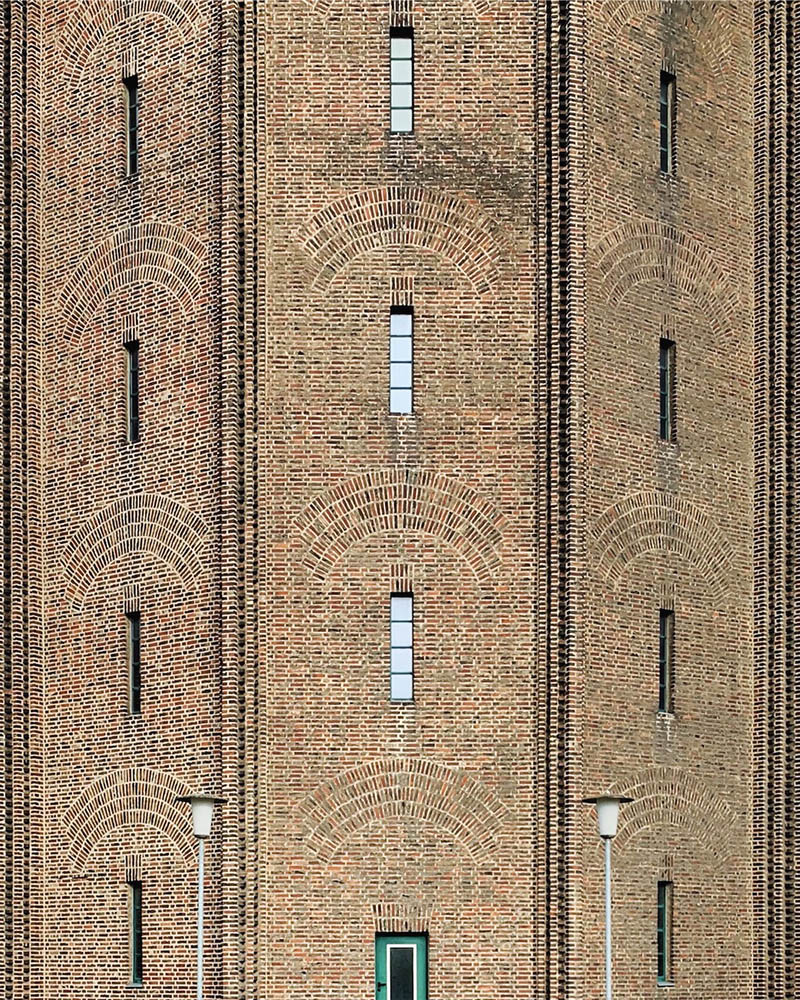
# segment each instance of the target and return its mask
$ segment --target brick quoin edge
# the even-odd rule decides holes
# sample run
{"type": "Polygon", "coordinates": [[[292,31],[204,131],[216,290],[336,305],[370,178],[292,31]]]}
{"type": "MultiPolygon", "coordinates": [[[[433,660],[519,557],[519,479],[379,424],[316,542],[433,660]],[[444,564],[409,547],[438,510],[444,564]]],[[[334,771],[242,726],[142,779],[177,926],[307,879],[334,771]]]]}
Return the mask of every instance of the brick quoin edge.
{"type": "Polygon", "coordinates": [[[205,996],[212,998],[389,998],[376,973],[376,939],[427,936],[427,994],[434,1000],[598,1000],[603,994],[602,850],[586,795],[629,795],[614,845],[615,996],[780,1000],[798,997],[797,569],[795,268],[798,33],[790,5],[753,2],[301,0],[8,0],[2,6],[0,376],[2,667],[0,982],[5,1000],[163,998],[194,997],[197,848],[184,795],[221,795],[206,853],[205,996]],[[413,699],[390,701],[390,597],[413,594],[413,699]],[[413,311],[413,413],[389,413],[390,313],[413,311]],[[413,132],[390,132],[390,33],[406,39],[413,28],[413,132]],[[658,984],[657,897],[659,883],[672,883],[671,984],[658,984]],[[672,713],[659,713],[659,615],[674,621],[672,713]],[[674,343],[671,440],[659,438],[660,342],[674,343]],[[668,173],[660,171],[660,76],[676,79],[668,173]],[[131,884],[141,885],[141,985],[133,984],[131,884]],[[131,696],[134,641],[141,705],[131,696]]]}

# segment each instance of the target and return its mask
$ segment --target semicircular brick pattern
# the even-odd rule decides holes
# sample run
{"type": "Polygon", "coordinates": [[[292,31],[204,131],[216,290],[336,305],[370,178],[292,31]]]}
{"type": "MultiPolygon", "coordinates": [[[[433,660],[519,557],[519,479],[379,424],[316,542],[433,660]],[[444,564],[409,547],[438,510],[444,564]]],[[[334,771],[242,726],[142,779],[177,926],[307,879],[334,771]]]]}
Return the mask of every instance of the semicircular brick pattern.
{"type": "Polygon", "coordinates": [[[736,832],[740,824],[732,809],[702,781],[680,769],[667,767],[653,767],[631,779],[617,784],[613,793],[631,797],[635,801],[623,805],[620,812],[618,833],[614,841],[615,848],[623,849],[642,831],[671,826],[690,836],[713,856],[719,867],[734,853],[736,832]]]}
{"type": "Polygon", "coordinates": [[[492,503],[458,480],[428,470],[392,468],[370,471],[349,479],[314,498],[301,513],[296,522],[296,528],[306,548],[304,563],[316,577],[323,579],[342,555],[353,545],[365,538],[388,531],[417,531],[438,537],[458,553],[468,564],[479,582],[487,582],[500,565],[505,519],[492,503]]]}
{"type": "Polygon", "coordinates": [[[77,607],[82,605],[94,581],[119,559],[132,554],[147,553],[157,558],[172,569],[187,589],[192,587],[203,571],[203,559],[208,531],[203,519],[175,501],[162,495],[142,493],[126,496],[95,514],[76,531],[65,548],[62,563],[67,585],[67,598],[77,607]]]}
{"type": "Polygon", "coordinates": [[[632,495],[609,507],[594,524],[592,531],[597,562],[600,572],[614,587],[635,559],[649,552],[669,552],[686,559],[699,570],[713,595],[718,599],[728,590],[731,580],[733,552],[729,541],[714,521],[691,503],[667,493],[652,491],[632,495]]]}
{"type": "Polygon", "coordinates": [[[498,280],[503,252],[498,228],[479,207],[460,196],[421,187],[389,186],[362,191],[333,202],[312,218],[299,236],[303,248],[310,258],[309,279],[313,288],[326,289],[343,269],[357,257],[390,246],[412,247],[438,254],[447,259],[465,275],[479,293],[487,292],[498,280]]]}
{"type": "Polygon", "coordinates": [[[698,311],[702,312],[720,337],[731,336],[737,329],[738,293],[712,255],[699,241],[672,226],[658,222],[638,222],[624,225],[614,230],[602,239],[593,250],[594,266],[600,277],[600,292],[612,307],[618,306],[633,289],[642,284],[656,283],[668,286],[680,292],[698,311]]]}
{"type": "Polygon", "coordinates": [[[465,772],[423,759],[394,758],[374,761],[343,772],[332,780],[323,783],[298,807],[306,845],[324,862],[330,861],[354,832],[374,822],[395,818],[412,817],[438,827],[450,835],[463,846],[478,867],[486,864],[496,848],[506,817],[505,807],[487,787],[465,772]]]}
{"type": "Polygon", "coordinates": [[[202,264],[205,252],[203,244],[185,229],[164,222],[146,222],[116,232],[96,246],[80,263],[62,289],[59,302],[64,331],[69,341],[75,341],[101,302],[125,286],[136,283],[157,285],[168,291],[178,302],[185,316],[192,313],[202,290],[202,264]]]}
{"type": "MultiPolygon", "coordinates": [[[[688,35],[696,41],[696,46],[704,59],[718,76],[732,68],[734,55],[735,26],[732,22],[729,2],[723,3],[707,0],[698,5],[682,0],[671,0],[671,17],[676,23],[674,29],[676,35],[688,35]],[[696,27],[691,31],[692,23],[696,27]]],[[[620,38],[632,21],[638,22],[654,12],[663,15],[664,9],[663,0],[605,0],[597,6],[597,12],[604,21],[606,34],[612,41],[620,38]]]]}
{"type": "Polygon", "coordinates": [[[81,0],[74,8],[73,12],[66,22],[59,38],[59,48],[65,67],[65,75],[69,86],[76,87],[95,49],[108,34],[127,22],[144,15],[160,16],[173,24],[185,42],[190,40],[203,18],[197,0],[81,0]]]}
{"type": "Polygon", "coordinates": [[[191,820],[187,807],[176,803],[176,797],[188,794],[190,788],[172,775],[143,767],[134,767],[111,772],[90,783],[66,810],[63,820],[65,832],[69,844],[68,857],[72,869],[79,873],[84,869],[92,851],[106,835],[119,828],[145,826],[159,831],[172,843],[187,865],[193,865],[195,857],[191,820]]]}

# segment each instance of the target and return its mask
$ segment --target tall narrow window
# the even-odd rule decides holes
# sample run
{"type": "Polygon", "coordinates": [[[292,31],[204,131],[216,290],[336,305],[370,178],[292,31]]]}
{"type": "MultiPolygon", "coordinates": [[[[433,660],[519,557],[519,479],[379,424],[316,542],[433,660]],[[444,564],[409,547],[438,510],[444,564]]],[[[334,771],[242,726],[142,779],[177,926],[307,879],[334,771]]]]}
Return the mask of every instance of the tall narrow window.
{"type": "Polygon", "coordinates": [[[659,617],[659,698],[658,711],[671,713],[673,709],[674,646],[674,611],[660,608],[659,617]]]}
{"type": "Polygon", "coordinates": [[[142,985],[142,974],[143,957],[142,942],[142,883],[138,881],[130,881],[128,884],[129,888],[130,922],[130,953],[131,985],[142,985]]]}
{"type": "Polygon", "coordinates": [[[657,895],[657,981],[663,984],[673,982],[672,939],[673,891],[673,883],[666,881],[659,881],[657,895]]]}
{"type": "Polygon", "coordinates": [[[413,131],[413,77],[414,73],[413,58],[413,28],[392,28],[390,38],[391,132],[396,133],[409,133],[413,131]]]}
{"type": "Polygon", "coordinates": [[[413,310],[409,307],[392,307],[390,318],[390,413],[412,413],[413,335],[413,310]]]}
{"type": "Polygon", "coordinates": [[[660,169],[663,174],[673,174],[675,170],[676,152],[676,79],[673,74],[662,71],[660,83],[660,169]]]}
{"type": "Polygon", "coordinates": [[[138,76],[131,76],[123,80],[126,93],[126,170],[128,176],[136,175],[138,171],[138,76]]]}
{"type": "Polygon", "coordinates": [[[137,442],[139,437],[139,341],[132,341],[125,344],[126,354],[126,380],[127,412],[127,434],[129,442],[137,442]]]}
{"type": "Polygon", "coordinates": [[[135,714],[141,714],[141,658],[140,635],[140,613],[136,611],[126,613],[127,629],[127,649],[129,684],[129,697],[130,713],[135,714]]]}
{"type": "Polygon", "coordinates": [[[675,343],[667,339],[661,339],[660,344],[659,375],[660,421],[660,439],[672,442],[675,438],[675,407],[676,397],[675,374],[676,360],[675,343]]]}
{"type": "Polygon", "coordinates": [[[390,605],[390,643],[391,647],[390,678],[390,696],[393,701],[413,701],[413,595],[407,594],[392,594],[390,605]]]}
{"type": "Polygon", "coordinates": [[[376,1000],[427,1000],[427,936],[420,934],[409,935],[395,934],[378,934],[376,938],[375,969],[376,973],[375,992],[376,1000]]]}

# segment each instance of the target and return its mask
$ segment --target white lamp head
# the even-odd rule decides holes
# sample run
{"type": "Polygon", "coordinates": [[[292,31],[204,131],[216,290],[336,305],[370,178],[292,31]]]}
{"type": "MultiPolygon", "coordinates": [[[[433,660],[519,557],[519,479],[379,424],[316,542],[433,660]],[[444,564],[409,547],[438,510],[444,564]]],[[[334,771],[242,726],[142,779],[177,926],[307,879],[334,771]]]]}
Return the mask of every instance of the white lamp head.
{"type": "Polygon", "coordinates": [[[612,839],[617,833],[620,804],[634,801],[628,797],[608,795],[603,795],[594,798],[584,799],[585,803],[595,804],[597,815],[599,836],[604,839],[612,839]]]}
{"type": "Polygon", "coordinates": [[[199,839],[209,838],[214,805],[224,803],[226,800],[210,796],[200,795],[180,796],[177,801],[190,803],[192,809],[193,833],[199,839]]]}

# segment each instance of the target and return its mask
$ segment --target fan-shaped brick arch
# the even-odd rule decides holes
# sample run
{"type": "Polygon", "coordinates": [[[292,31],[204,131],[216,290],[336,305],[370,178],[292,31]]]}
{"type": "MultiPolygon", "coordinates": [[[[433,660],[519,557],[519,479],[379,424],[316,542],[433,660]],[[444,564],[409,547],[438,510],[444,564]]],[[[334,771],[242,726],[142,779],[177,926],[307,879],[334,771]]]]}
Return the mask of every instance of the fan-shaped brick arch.
{"type": "Polygon", "coordinates": [[[194,848],[191,821],[187,807],[176,804],[176,797],[189,794],[189,787],[172,775],[143,767],[121,769],[102,776],[88,785],[68,808],[63,819],[64,830],[69,843],[68,858],[73,871],[79,873],[84,869],[93,850],[106,835],[122,827],[147,827],[160,831],[174,846],[187,865],[194,865],[194,848]]]}
{"type": "Polygon", "coordinates": [[[127,22],[143,16],[159,16],[173,24],[184,42],[188,42],[197,32],[199,24],[204,20],[197,0],[81,0],[74,8],[60,35],[59,45],[66,81],[71,88],[77,85],[95,49],[108,34],[127,22]]]}
{"type": "Polygon", "coordinates": [[[60,309],[64,331],[69,340],[75,341],[102,301],[129,284],[155,284],[165,289],[175,297],[185,315],[193,312],[196,300],[202,292],[201,267],[205,252],[203,244],[184,228],[161,222],[147,222],[118,231],[95,247],[79,264],[63,288],[60,297],[60,309]]]}
{"type": "Polygon", "coordinates": [[[599,571],[614,586],[634,560],[648,552],[664,552],[678,555],[693,564],[701,573],[713,595],[719,599],[730,587],[733,556],[730,542],[713,520],[688,501],[665,493],[652,491],[632,495],[609,507],[598,519],[593,528],[594,544],[599,571]]]}
{"type": "MultiPolygon", "coordinates": [[[[671,0],[672,18],[681,18],[684,33],[690,32],[696,40],[696,46],[705,62],[719,75],[730,69],[734,57],[735,25],[731,19],[730,2],[722,3],[706,0],[701,4],[693,4],[682,0],[671,0]],[[698,13],[703,17],[698,23],[698,13]]],[[[653,13],[663,14],[664,0],[603,0],[598,11],[603,17],[607,37],[614,42],[623,34],[631,21],[640,20],[653,13]]]]}
{"type": "Polygon", "coordinates": [[[119,559],[132,554],[147,553],[157,558],[172,569],[187,589],[192,587],[202,572],[207,528],[202,518],[170,498],[155,494],[133,494],[116,501],[93,516],[78,529],[66,547],[63,557],[63,569],[67,582],[67,597],[76,606],[81,606],[95,580],[119,559]]]}
{"type": "Polygon", "coordinates": [[[641,222],[621,226],[602,239],[593,251],[594,265],[600,279],[600,292],[612,307],[617,307],[633,289],[642,284],[655,283],[678,291],[700,312],[704,314],[717,334],[722,338],[730,336],[736,331],[739,296],[712,254],[694,238],[672,226],[658,222],[641,222]]]}
{"type": "Polygon", "coordinates": [[[497,845],[506,816],[505,808],[498,798],[480,782],[466,773],[429,760],[396,758],[374,761],[344,772],[332,780],[322,784],[298,807],[305,841],[311,851],[324,861],[330,861],[354,832],[374,822],[410,817],[429,823],[445,831],[464,847],[476,864],[481,866],[488,862],[497,845]]]}
{"type": "Polygon", "coordinates": [[[741,826],[738,818],[727,804],[716,796],[710,788],[696,777],[677,768],[653,767],[631,779],[617,784],[613,793],[631,797],[634,801],[624,805],[620,811],[619,829],[614,842],[615,848],[624,849],[642,831],[667,827],[675,828],[690,836],[714,857],[720,867],[735,852],[735,831],[741,826]]]}
{"type": "Polygon", "coordinates": [[[303,248],[310,258],[309,279],[312,287],[326,289],[347,265],[360,256],[390,246],[413,247],[438,254],[447,259],[465,275],[479,293],[487,292],[499,279],[502,250],[499,229],[479,207],[460,196],[420,187],[393,186],[366,190],[335,201],[312,218],[300,236],[303,248]]]}
{"type": "Polygon", "coordinates": [[[365,538],[388,531],[417,531],[438,537],[456,551],[468,564],[479,582],[488,581],[501,562],[500,551],[506,522],[502,514],[486,499],[459,481],[431,471],[415,469],[387,469],[371,471],[347,480],[318,496],[303,510],[295,525],[306,548],[305,564],[316,577],[323,579],[339,558],[353,545],[365,538]]]}

